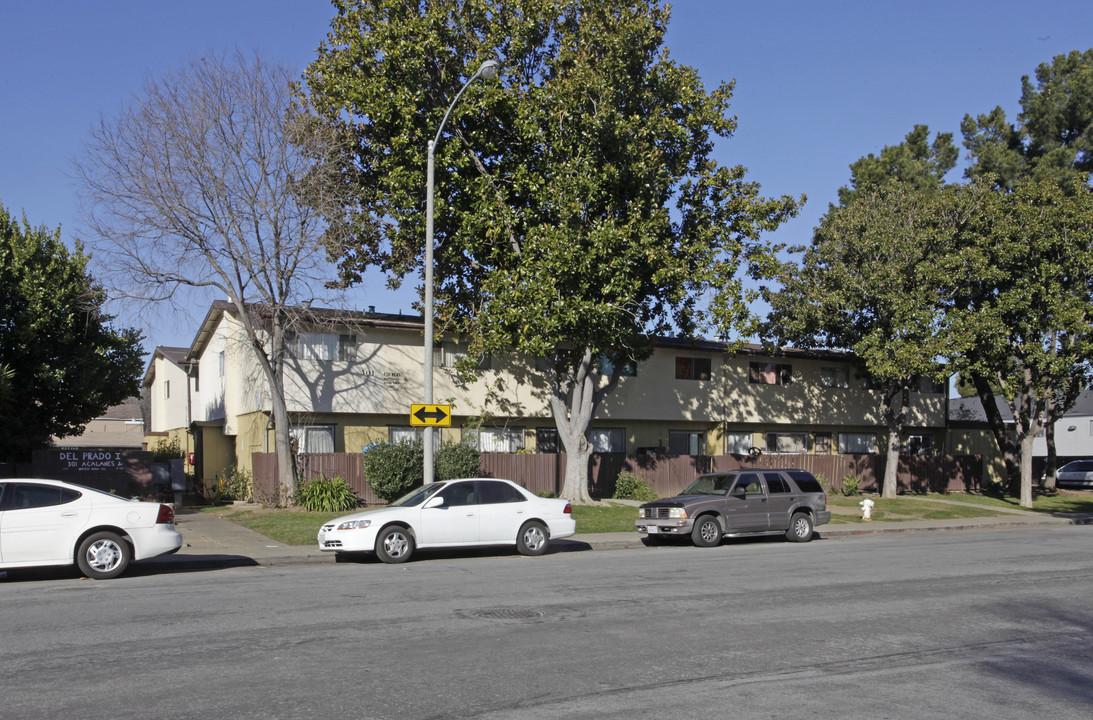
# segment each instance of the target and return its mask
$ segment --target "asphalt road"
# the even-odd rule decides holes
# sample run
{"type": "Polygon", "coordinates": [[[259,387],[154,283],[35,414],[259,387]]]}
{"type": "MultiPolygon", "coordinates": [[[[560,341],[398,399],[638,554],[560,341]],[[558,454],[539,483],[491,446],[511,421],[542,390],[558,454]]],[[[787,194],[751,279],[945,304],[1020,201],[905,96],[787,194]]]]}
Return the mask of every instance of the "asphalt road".
{"type": "Polygon", "coordinates": [[[134,570],[116,581],[97,582],[58,572],[0,582],[0,711],[4,718],[512,718],[841,718],[1087,718],[1093,715],[1093,526],[851,537],[795,545],[770,539],[730,542],[712,549],[681,547],[566,553],[530,559],[497,551],[435,555],[403,566],[327,564],[179,572],[134,570]]]}

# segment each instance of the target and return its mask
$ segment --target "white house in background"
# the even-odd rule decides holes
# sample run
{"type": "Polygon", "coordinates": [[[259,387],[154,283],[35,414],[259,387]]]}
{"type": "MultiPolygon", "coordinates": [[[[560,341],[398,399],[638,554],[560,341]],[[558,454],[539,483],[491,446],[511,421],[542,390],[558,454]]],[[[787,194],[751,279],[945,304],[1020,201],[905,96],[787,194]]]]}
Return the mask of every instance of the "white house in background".
{"type": "MultiPolygon", "coordinates": [[[[1093,458],[1093,391],[1087,389],[1080,394],[1074,405],[1055,425],[1056,456],[1062,461],[1093,458]]],[[[1033,441],[1033,458],[1046,458],[1047,454],[1046,433],[1040,433],[1033,441]]]]}

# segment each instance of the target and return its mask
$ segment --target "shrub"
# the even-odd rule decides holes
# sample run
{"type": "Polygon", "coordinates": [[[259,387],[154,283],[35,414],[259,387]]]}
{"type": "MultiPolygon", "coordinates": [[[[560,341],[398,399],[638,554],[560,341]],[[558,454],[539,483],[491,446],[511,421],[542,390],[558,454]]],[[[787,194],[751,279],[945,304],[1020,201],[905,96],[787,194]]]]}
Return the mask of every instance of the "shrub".
{"type": "Polygon", "coordinates": [[[323,512],[342,512],[351,510],[357,507],[360,503],[359,499],[347,483],[341,477],[327,478],[321,477],[310,480],[299,487],[296,492],[296,502],[308,511],[323,512]]]}
{"type": "Polygon", "coordinates": [[[363,455],[364,470],[369,484],[376,496],[386,501],[390,501],[400,496],[412,488],[424,484],[423,451],[422,441],[404,441],[396,444],[385,443],[372,448],[363,455]]]}
{"type": "Polygon", "coordinates": [[[617,499],[625,499],[647,502],[658,499],[657,492],[641,478],[629,472],[623,472],[618,476],[613,497],[617,499]]]}
{"type": "Polygon", "coordinates": [[[857,495],[860,491],[860,485],[861,479],[859,475],[848,474],[842,478],[843,488],[843,494],[847,496],[857,495]]]}
{"type": "Polygon", "coordinates": [[[447,480],[460,478],[477,477],[481,474],[481,462],[480,453],[476,447],[464,442],[458,443],[446,443],[438,450],[435,460],[435,474],[437,480],[447,480]]]}
{"type": "Polygon", "coordinates": [[[180,441],[176,438],[166,438],[158,440],[152,450],[153,456],[153,462],[164,462],[174,459],[181,459],[185,457],[185,454],[181,447],[180,441]]]}

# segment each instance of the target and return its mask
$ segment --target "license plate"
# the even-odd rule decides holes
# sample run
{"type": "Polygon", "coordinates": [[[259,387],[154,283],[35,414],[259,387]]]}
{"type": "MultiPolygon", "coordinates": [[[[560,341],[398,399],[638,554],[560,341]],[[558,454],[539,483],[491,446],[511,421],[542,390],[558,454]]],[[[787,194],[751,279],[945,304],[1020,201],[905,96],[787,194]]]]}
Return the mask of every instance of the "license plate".
{"type": "Polygon", "coordinates": [[[659,530],[657,526],[647,526],[647,530],[648,534],[656,534],[660,531],[659,530]]]}

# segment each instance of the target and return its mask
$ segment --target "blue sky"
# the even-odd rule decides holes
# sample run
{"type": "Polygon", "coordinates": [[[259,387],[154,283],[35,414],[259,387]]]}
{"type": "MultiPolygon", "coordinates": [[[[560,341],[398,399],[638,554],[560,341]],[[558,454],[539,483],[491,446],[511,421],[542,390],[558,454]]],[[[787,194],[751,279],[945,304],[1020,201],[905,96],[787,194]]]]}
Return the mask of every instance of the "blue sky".
{"type": "MultiPolygon", "coordinates": [[[[740,124],[735,136],[719,144],[716,158],[725,165],[744,165],[766,195],[808,195],[808,203],[800,216],[772,235],[775,241],[802,244],[848,178],[850,162],[900,141],[916,122],[958,135],[963,115],[984,113],[1001,104],[1013,122],[1019,109],[1020,79],[1057,54],[1093,48],[1093,4],[1087,0],[965,0],[901,2],[850,0],[825,2],[678,0],[666,40],[675,61],[696,67],[708,87],[736,78],[732,109],[740,124]]],[[[32,225],[61,226],[62,237],[70,243],[80,232],[75,184],[69,168],[101,113],[109,117],[141,88],[144,77],[170,71],[206,50],[255,49],[303,70],[326,33],[334,9],[324,0],[48,1],[0,0],[0,202],[15,215],[24,213],[32,225]]],[[[114,306],[120,323],[143,328],[148,351],[156,345],[189,345],[207,304],[185,313],[136,313],[114,306]]],[[[385,312],[411,312],[411,292],[389,293],[377,277],[357,293],[357,307],[372,305],[385,312]]]]}

